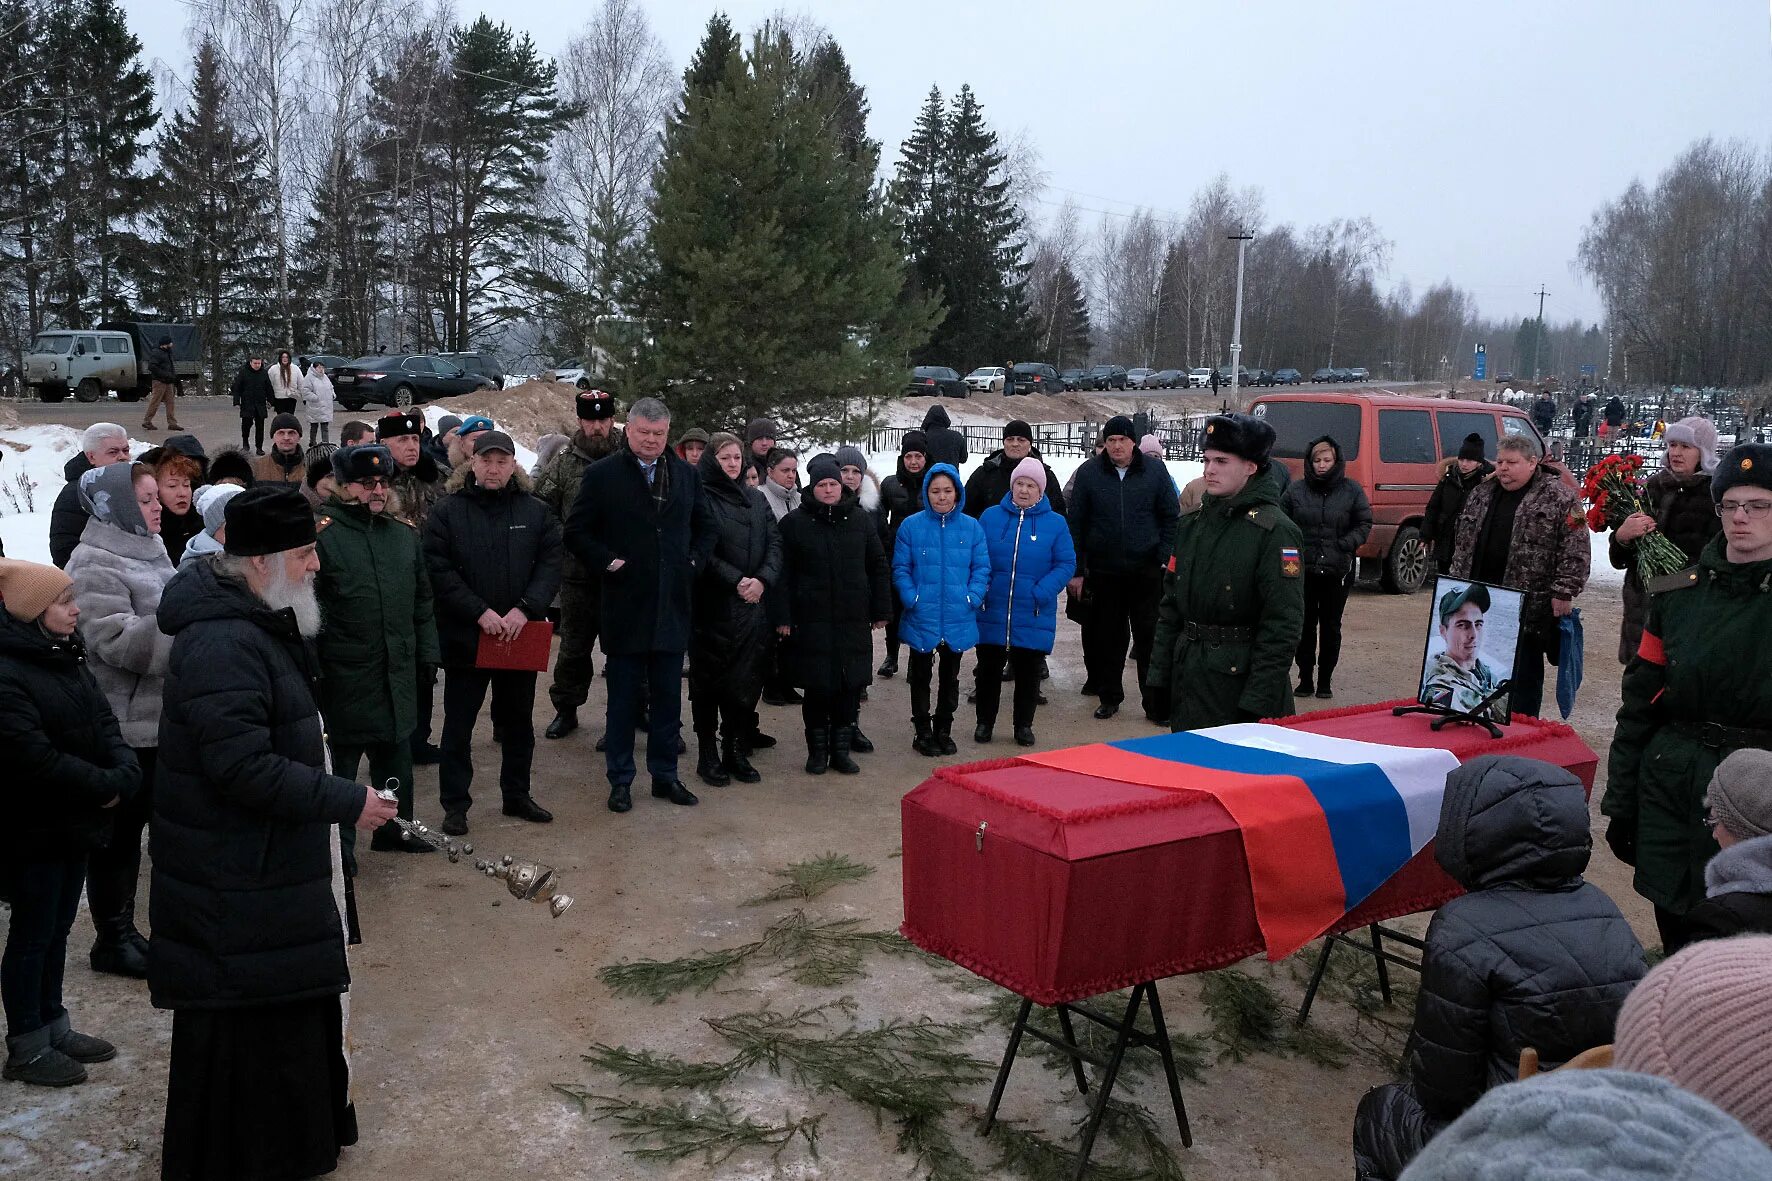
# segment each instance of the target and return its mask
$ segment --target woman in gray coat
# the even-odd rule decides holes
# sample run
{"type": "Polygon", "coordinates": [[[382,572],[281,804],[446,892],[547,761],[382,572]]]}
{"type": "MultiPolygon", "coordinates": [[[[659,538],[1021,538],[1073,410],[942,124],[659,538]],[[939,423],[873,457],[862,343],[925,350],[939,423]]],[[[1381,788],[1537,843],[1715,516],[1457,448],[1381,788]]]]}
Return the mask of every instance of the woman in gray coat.
{"type": "Polygon", "coordinates": [[[80,615],[79,628],[93,673],[119,723],[123,740],[133,749],[142,771],[141,791],[116,810],[115,827],[107,847],[91,855],[86,889],[97,936],[89,958],[93,970],[145,979],[147,942],[134,925],[135,897],[140,868],[142,832],[150,815],[163,686],[173,640],[159,629],[157,618],[161,593],[176,571],[160,539],[161,505],[153,471],[140,463],[122,463],[92,470],[81,477],[79,496],[90,518],[67,565],[80,615]]]}

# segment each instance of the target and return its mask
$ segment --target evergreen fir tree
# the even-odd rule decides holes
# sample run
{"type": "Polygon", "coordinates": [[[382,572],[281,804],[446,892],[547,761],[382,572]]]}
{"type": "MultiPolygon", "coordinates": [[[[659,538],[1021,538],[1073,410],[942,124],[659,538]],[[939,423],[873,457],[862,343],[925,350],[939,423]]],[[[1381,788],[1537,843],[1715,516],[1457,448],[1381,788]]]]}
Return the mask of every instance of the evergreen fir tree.
{"type": "Polygon", "coordinates": [[[866,123],[869,111],[864,89],[854,82],[843,51],[835,40],[828,37],[815,46],[806,57],[805,71],[813,98],[827,108],[829,120],[845,158],[858,162],[866,153],[878,158],[878,145],[866,137],[866,123]]]}
{"type": "Polygon", "coordinates": [[[375,321],[375,283],[386,271],[387,256],[382,243],[383,218],[358,152],[347,147],[330,161],[316,191],[303,242],[297,274],[297,289],[309,294],[312,338],[320,349],[358,356],[373,350],[375,321]]]}
{"type": "Polygon", "coordinates": [[[906,243],[919,289],[941,296],[946,314],[929,343],[914,354],[918,363],[950,364],[963,370],[981,364],[1000,364],[1025,354],[1034,341],[1027,307],[1024,227],[1004,174],[1005,159],[970,87],[964,85],[943,119],[939,92],[933,88],[901,157],[895,189],[906,225],[906,243]]]}
{"type": "Polygon", "coordinates": [[[1081,284],[1067,262],[1059,266],[1040,302],[1038,353],[1059,369],[1081,365],[1087,358],[1092,347],[1090,319],[1087,300],[1081,284]]]}
{"type": "Polygon", "coordinates": [[[635,391],[668,388],[680,423],[735,424],[756,413],[773,412],[800,426],[856,427],[853,400],[887,396],[901,383],[904,358],[926,335],[933,313],[925,301],[906,299],[898,229],[874,180],[879,151],[866,136],[844,136],[827,91],[813,81],[786,35],[769,31],[741,58],[730,54],[730,25],[716,16],[687,73],[679,108],[667,127],[654,185],[655,195],[644,270],[632,293],[651,339],[628,373],[635,391]]]}
{"type": "Polygon", "coordinates": [[[0,141],[6,145],[0,169],[0,280],[7,297],[0,305],[16,305],[22,313],[19,324],[6,324],[8,339],[32,336],[43,327],[42,293],[44,278],[42,255],[47,235],[46,215],[50,196],[44,183],[43,128],[47,114],[43,68],[44,32],[38,7],[29,0],[0,0],[0,65],[0,76],[9,80],[5,103],[0,108],[0,141]]]}
{"type": "Polygon", "coordinates": [[[271,320],[264,280],[272,264],[274,247],[262,145],[236,125],[229,113],[229,89],[215,45],[206,38],[195,56],[189,104],[164,123],[156,143],[160,178],[156,202],[148,219],[156,234],[146,253],[150,280],[143,285],[143,300],[164,315],[193,320],[203,335],[212,390],[223,383],[235,345],[271,320]]]}

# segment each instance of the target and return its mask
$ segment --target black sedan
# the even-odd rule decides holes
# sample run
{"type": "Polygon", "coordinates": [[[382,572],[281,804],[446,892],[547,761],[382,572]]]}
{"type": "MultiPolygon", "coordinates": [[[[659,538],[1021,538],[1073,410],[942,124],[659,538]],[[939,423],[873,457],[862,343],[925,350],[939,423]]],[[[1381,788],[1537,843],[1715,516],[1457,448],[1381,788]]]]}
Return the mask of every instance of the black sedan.
{"type": "Polygon", "coordinates": [[[1085,384],[1088,379],[1086,370],[1079,368],[1065,369],[1060,375],[1062,388],[1066,391],[1073,391],[1090,387],[1085,384]]]}
{"type": "Polygon", "coordinates": [[[430,355],[411,354],[407,355],[376,355],[361,357],[336,370],[332,376],[338,402],[352,412],[372,403],[393,407],[406,407],[433,399],[449,397],[495,387],[487,378],[467,372],[455,364],[430,355]]]}
{"type": "Polygon", "coordinates": [[[912,375],[905,388],[906,396],[924,396],[966,398],[969,394],[964,380],[958,372],[952,368],[939,366],[919,366],[914,368],[912,375]]]}
{"type": "Polygon", "coordinates": [[[1062,381],[1058,373],[1052,366],[1041,363],[1018,363],[1013,368],[1011,393],[1024,395],[1035,394],[1056,394],[1062,392],[1062,381]]]}
{"type": "Polygon", "coordinates": [[[1145,378],[1143,388],[1148,389],[1156,388],[1173,389],[1186,384],[1186,371],[1174,368],[1160,370],[1145,378]]]}

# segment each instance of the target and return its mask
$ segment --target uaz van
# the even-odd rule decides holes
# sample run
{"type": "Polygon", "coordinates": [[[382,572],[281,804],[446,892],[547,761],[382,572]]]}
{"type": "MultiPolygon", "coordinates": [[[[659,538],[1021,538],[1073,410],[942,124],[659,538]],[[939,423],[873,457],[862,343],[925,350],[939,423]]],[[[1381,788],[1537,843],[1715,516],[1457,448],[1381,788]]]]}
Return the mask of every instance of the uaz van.
{"type": "Polygon", "coordinates": [[[1493,461],[1500,436],[1530,435],[1544,442],[1523,411],[1501,404],[1351,392],[1264,394],[1253,401],[1251,413],[1264,419],[1277,433],[1272,455],[1283,461],[1294,479],[1302,478],[1309,442],[1324,435],[1333,437],[1342,450],[1348,476],[1362,484],[1371,503],[1374,525],[1368,541],[1357,551],[1362,577],[1376,571],[1385,590],[1413,594],[1428,577],[1434,566],[1420,530],[1427,503],[1441,474],[1441,460],[1456,455],[1465,436],[1474,433],[1483,438],[1485,456],[1493,461]]]}

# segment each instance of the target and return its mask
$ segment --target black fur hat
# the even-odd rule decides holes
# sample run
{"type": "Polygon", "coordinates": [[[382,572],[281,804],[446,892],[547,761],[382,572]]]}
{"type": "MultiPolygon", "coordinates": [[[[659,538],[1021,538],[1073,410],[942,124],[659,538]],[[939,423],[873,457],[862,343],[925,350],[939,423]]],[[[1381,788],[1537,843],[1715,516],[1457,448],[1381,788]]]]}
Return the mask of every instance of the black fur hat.
{"type": "Polygon", "coordinates": [[[1224,452],[1258,464],[1264,463],[1275,440],[1275,431],[1263,420],[1246,414],[1234,413],[1213,416],[1206,421],[1202,441],[1202,449],[1224,452]]]}

